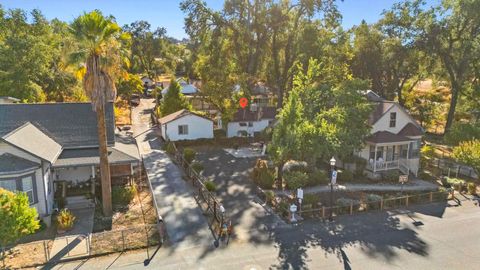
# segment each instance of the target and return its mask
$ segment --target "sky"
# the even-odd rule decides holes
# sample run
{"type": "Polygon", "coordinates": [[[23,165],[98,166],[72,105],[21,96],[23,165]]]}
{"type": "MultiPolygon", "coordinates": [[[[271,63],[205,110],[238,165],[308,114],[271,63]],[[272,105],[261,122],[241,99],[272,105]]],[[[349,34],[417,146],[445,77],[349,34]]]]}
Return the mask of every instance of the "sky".
{"type": "MultiPolygon", "coordinates": [[[[39,9],[49,19],[57,18],[64,21],[71,22],[76,17],[86,11],[97,9],[101,10],[106,15],[113,15],[117,20],[120,26],[139,20],[147,20],[152,26],[152,30],[158,27],[165,27],[167,30],[167,35],[179,39],[186,38],[187,36],[183,28],[184,24],[184,13],[179,9],[180,0],[75,0],[0,0],[0,4],[6,9],[15,8],[20,8],[26,10],[39,9]]],[[[399,0],[346,0],[336,2],[343,17],[342,24],[344,28],[349,28],[354,25],[358,25],[363,19],[368,23],[376,22],[380,17],[383,10],[388,9],[399,0]]],[[[220,10],[223,5],[223,0],[206,0],[208,6],[216,10],[220,10]]]]}

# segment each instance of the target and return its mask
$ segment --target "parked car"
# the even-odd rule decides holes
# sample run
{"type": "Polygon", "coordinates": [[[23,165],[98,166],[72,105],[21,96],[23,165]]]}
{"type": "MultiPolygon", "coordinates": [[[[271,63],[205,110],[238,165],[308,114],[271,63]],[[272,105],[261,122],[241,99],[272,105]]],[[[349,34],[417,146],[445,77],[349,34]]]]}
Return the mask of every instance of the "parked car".
{"type": "Polygon", "coordinates": [[[133,106],[138,106],[140,103],[140,96],[137,94],[132,94],[130,100],[130,104],[133,106]]]}

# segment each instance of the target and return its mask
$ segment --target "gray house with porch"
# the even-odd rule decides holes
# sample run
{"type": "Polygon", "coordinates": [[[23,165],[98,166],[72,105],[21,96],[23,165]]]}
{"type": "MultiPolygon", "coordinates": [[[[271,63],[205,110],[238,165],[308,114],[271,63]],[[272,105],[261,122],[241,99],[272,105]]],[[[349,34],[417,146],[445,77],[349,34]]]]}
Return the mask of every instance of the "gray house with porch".
{"type": "MultiPolygon", "coordinates": [[[[24,192],[28,195],[31,206],[36,208],[41,219],[49,226],[54,204],[54,192],[58,192],[64,196],[84,190],[92,190],[92,186],[98,185],[99,169],[99,161],[97,123],[96,116],[90,103],[45,103],[43,104],[0,104],[0,187],[8,190],[24,192]]],[[[106,107],[106,118],[108,149],[108,155],[112,177],[112,181],[129,177],[135,174],[140,164],[140,159],[135,140],[128,135],[115,132],[115,127],[113,103],[109,103],[106,107]]]]}

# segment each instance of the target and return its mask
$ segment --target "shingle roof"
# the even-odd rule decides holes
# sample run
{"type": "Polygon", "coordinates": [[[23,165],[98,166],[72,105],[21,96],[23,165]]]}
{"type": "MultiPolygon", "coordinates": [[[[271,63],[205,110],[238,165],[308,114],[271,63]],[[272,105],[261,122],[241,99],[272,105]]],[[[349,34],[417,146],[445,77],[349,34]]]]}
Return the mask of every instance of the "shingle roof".
{"type": "MultiPolygon", "coordinates": [[[[84,149],[68,149],[63,151],[56,161],[53,166],[56,167],[87,166],[90,165],[97,165],[100,163],[99,152],[98,148],[88,148],[84,149]]],[[[108,158],[109,164],[131,163],[139,160],[115,148],[109,147],[108,150],[108,158]]]]}
{"type": "Polygon", "coordinates": [[[386,131],[378,131],[366,138],[367,143],[368,142],[375,143],[390,143],[397,142],[412,141],[412,139],[386,131]]]}
{"type": "Polygon", "coordinates": [[[212,120],[206,117],[196,114],[185,109],[181,109],[183,110],[178,111],[161,118],[158,120],[160,124],[165,124],[174,120],[178,119],[187,115],[194,115],[208,120],[212,121],[212,120]]]}
{"type": "Polygon", "coordinates": [[[25,171],[31,169],[39,167],[40,164],[38,164],[29,160],[24,159],[20,157],[13,155],[9,153],[5,153],[1,155],[0,156],[0,175],[9,173],[17,173],[25,171]]]}
{"type": "Polygon", "coordinates": [[[388,101],[380,101],[382,102],[378,102],[374,103],[374,109],[370,115],[368,121],[369,124],[372,125],[376,123],[390,108],[394,106],[394,102],[388,101]]]}
{"type": "Polygon", "coordinates": [[[408,123],[398,134],[398,135],[410,137],[411,136],[421,136],[425,133],[421,129],[412,123],[408,123]]]}
{"type": "Polygon", "coordinates": [[[51,163],[53,163],[58,156],[62,150],[62,147],[55,141],[29,122],[18,128],[10,133],[3,136],[2,139],[7,142],[23,150],[51,163]]]}
{"type": "Polygon", "coordinates": [[[232,122],[251,121],[258,121],[264,119],[275,119],[276,113],[276,108],[274,107],[262,107],[257,109],[257,111],[252,111],[248,109],[240,109],[235,113],[233,117],[232,122]]]}
{"type": "MultiPolygon", "coordinates": [[[[13,131],[27,122],[30,122],[65,148],[86,147],[98,146],[98,139],[96,115],[90,103],[44,103],[40,104],[0,104],[0,137],[13,131]]],[[[106,107],[107,140],[109,145],[114,144],[114,122],[113,103],[109,103],[106,107]]]]}

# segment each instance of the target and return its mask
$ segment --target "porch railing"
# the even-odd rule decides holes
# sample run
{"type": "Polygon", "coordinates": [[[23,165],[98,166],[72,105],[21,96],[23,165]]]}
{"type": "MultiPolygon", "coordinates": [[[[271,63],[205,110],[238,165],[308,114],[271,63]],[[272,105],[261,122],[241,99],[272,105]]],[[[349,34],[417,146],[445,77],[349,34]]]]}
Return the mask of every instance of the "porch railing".
{"type": "Polygon", "coordinates": [[[383,171],[394,169],[399,169],[403,171],[401,172],[405,171],[404,173],[409,170],[408,161],[407,159],[401,158],[402,159],[398,159],[390,161],[384,161],[380,162],[378,161],[370,163],[370,161],[367,165],[367,168],[372,171],[374,172],[383,171]]]}

